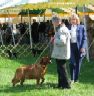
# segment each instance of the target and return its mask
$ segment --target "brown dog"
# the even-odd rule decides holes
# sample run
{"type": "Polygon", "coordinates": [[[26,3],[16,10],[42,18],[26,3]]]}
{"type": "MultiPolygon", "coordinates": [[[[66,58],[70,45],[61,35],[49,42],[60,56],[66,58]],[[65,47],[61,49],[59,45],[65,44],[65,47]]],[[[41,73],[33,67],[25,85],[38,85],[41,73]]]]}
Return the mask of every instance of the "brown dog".
{"type": "Polygon", "coordinates": [[[42,84],[43,83],[45,79],[44,78],[45,72],[46,74],[47,64],[50,63],[50,58],[46,57],[42,57],[42,58],[39,63],[40,64],[36,64],[24,66],[17,69],[16,68],[16,72],[14,78],[13,77],[12,82],[14,87],[16,83],[20,82],[21,85],[23,85],[23,83],[25,80],[26,79],[36,79],[37,83],[37,84],[42,84]],[[41,83],[40,83],[40,79],[42,79],[41,83]]]}

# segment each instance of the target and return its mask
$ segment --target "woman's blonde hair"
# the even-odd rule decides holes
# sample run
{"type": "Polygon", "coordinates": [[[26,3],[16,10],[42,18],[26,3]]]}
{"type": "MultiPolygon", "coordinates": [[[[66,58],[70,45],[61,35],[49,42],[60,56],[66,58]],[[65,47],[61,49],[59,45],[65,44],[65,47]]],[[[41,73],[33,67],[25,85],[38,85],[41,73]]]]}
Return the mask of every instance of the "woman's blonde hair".
{"type": "Polygon", "coordinates": [[[80,24],[80,20],[77,14],[76,13],[72,13],[69,19],[70,24],[71,23],[71,19],[75,18],[76,20],[76,24],[80,24]]]}

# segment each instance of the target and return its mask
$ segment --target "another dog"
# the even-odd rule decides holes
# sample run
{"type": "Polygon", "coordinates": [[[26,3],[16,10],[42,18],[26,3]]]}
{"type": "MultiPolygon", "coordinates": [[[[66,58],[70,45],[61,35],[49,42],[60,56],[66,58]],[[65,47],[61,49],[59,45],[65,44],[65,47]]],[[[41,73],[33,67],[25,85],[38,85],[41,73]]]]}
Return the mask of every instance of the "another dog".
{"type": "Polygon", "coordinates": [[[6,54],[7,53],[9,58],[16,58],[17,60],[17,53],[15,52],[9,51],[11,50],[6,50],[6,54]]]}
{"type": "Polygon", "coordinates": [[[32,53],[34,57],[38,54],[42,54],[40,53],[44,50],[32,48],[31,51],[32,49],[32,53]]]}
{"type": "Polygon", "coordinates": [[[24,66],[17,69],[14,77],[12,80],[13,86],[15,86],[19,81],[21,86],[22,84],[23,86],[23,82],[26,80],[24,79],[36,79],[37,83],[37,84],[42,84],[43,83],[45,79],[44,78],[45,72],[46,74],[47,64],[51,63],[50,62],[50,58],[46,57],[42,57],[42,58],[39,63],[40,64],[36,64],[24,66]],[[42,79],[41,83],[40,83],[40,79],[42,79]]]}

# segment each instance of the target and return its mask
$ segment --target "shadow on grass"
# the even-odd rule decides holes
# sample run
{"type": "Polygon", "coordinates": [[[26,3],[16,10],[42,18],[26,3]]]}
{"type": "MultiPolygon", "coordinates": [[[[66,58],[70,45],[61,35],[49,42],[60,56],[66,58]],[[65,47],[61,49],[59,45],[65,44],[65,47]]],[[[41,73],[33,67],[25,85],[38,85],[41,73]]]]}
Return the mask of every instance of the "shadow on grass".
{"type": "Polygon", "coordinates": [[[0,94],[1,92],[4,93],[12,92],[10,93],[14,92],[12,93],[16,92],[14,93],[21,92],[22,92],[34,90],[43,90],[56,88],[57,85],[53,83],[45,83],[45,84],[37,86],[38,85],[32,85],[26,84],[22,86],[20,85],[14,86],[16,87],[12,87],[4,86],[7,88],[0,90],[0,94]]]}

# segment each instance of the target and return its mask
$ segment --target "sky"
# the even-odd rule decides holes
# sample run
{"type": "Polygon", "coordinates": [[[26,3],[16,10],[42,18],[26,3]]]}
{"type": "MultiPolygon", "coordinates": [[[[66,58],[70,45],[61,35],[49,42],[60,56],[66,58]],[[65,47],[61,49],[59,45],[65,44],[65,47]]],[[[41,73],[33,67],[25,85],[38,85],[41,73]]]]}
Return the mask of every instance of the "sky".
{"type": "Polygon", "coordinates": [[[47,0],[23,0],[23,2],[26,1],[28,1],[28,3],[33,3],[42,2],[49,1],[47,0]]]}
{"type": "Polygon", "coordinates": [[[30,3],[34,3],[43,2],[47,2],[49,0],[0,0],[0,9],[7,7],[8,7],[20,4],[30,3]]]}
{"type": "Polygon", "coordinates": [[[49,1],[47,0],[0,0],[0,4],[4,4],[2,3],[7,2],[15,1],[16,3],[16,1],[22,3],[28,3],[26,2],[31,3],[35,3],[49,1]]]}

